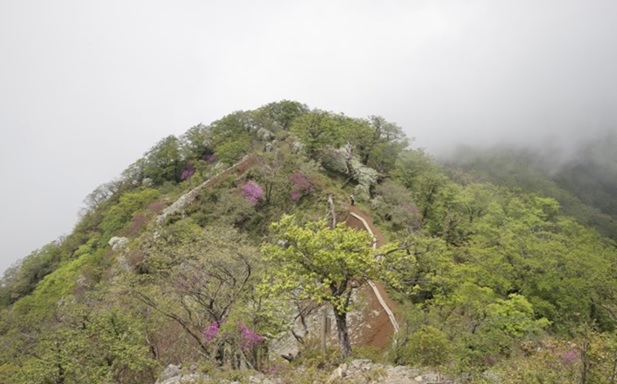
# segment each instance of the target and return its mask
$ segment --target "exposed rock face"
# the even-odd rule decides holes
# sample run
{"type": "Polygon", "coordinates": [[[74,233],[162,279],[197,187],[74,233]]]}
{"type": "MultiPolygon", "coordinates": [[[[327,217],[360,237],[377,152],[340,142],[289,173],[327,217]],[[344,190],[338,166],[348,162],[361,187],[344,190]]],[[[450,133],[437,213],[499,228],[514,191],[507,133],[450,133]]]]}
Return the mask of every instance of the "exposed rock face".
{"type": "Polygon", "coordinates": [[[113,251],[117,252],[122,250],[127,244],[129,240],[128,238],[124,237],[115,237],[115,236],[110,239],[108,243],[112,249],[113,251]]]}
{"type": "Polygon", "coordinates": [[[354,189],[354,195],[360,201],[369,201],[371,188],[376,185],[380,174],[375,170],[365,165],[354,155],[351,147],[348,145],[337,149],[331,148],[325,151],[321,158],[321,164],[323,168],[329,171],[351,176],[358,183],[354,189]]]}
{"type": "Polygon", "coordinates": [[[164,209],[162,213],[156,219],[158,224],[162,224],[166,218],[170,215],[181,212],[194,201],[198,194],[205,188],[216,182],[224,175],[231,172],[243,164],[243,163],[251,161],[252,157],[250,156],[246,156],[235,164],[221,171],[211,178],[205,181],[180,197],[170,206],[164,209]]]}
{"type": "MultiPolygon", "coordinates": [[[[339,347],[336,329],[336,321],[333,314],[333,310],[331,305],[327,303],[320,307],[316,306],[308,310],[304,309],[303,317],[296,311],[290,312],[290,316],[296,319],[293,323],[291,328],[293,332],[288,332],[278,339],[272,341],[270,348],[270,352],[275,356],[285,356],[293,359],[298,356],[302,345],[294,336],[294,334],[305,340],[312,337],[316,339],[319,338],[323,326],[324,314],[330,327],[327,338],[328,345],[339,347]]],[[[358,345],[362,343],[363,335],[370,331],[374,318],[379,315],[379,311],[371,310],[368,305],[364,290],[354,289],[351,299],[352,306],[347,315],[349,334],[352,345],[358,345]]]]}
{"type": "MultiPolygon", "coordinates": [[[[359,384],[455,384],[458,383],[430,370],[415,369],[403,366],[395,366],[380,364],[364,359],[358,359],[341,365],[335,369],[325,383],[330,384],[344,383],[359,384]]],[[[234,384],[240,384],[240,382],[212,378],[206,375],[192,373],[183,375],[181,366],[169,365],[155,384],[219,383],[234,384]]],[[[255,384],[279,384],[287,382],[281,377],[270,378],[259,372],[256,372],[250,376],[244,378],[241,382],[255,384]]]]}
{"type": "Polygon", "coordinates": [[[180,384],[197,383],[201,383],[209,378],[208,376],[196,373],[182,373],[182,364],[178,365],[170,364],[165,369],[161,375],[161,378],[154,384],[180,384]]]}
{"type": "Polygon", "coordinates": [[[273,132],[262,127],[257,130],[256,134],[259,139],[263,142],[270,142],[274,140],[276,136],[273,132]]]}
{"type": "Polygon", "coordinates": [[[440,374],[426,370],[422,370],[401,366],[393,366],[375,363],[364,359],[357,359],[339,366],[331,375],[327,382],[328,384],[343,383],[366,384],[455,384],[456,382],[446,378],[440,374]]]}
{"type": "MultiPolygon", "coordinates": [[[[240,384],[240,382],[221,379],[212,378],[207,375],[194,373],[182,373],[182,366],[170,364],[161,375],[161,378],[154,384],[187,384],[191,383],[198,384],[212,383],[223,384],[240,384]]],[[[255,374],[250,376],[241,382],[243,383],[260,384],[282,384],[284,381],[278,378],[268,378],[263,374],[255,371],[255,374]]]]}
{"type": "Polygon", "coordinates": [[[330,148],[324,152],[321,158],[321,164],[323,168],[331,172],[339,173],[344,174],[351,174],[348,165],[348,153],[344,149],[340,149],[330,148]]]}

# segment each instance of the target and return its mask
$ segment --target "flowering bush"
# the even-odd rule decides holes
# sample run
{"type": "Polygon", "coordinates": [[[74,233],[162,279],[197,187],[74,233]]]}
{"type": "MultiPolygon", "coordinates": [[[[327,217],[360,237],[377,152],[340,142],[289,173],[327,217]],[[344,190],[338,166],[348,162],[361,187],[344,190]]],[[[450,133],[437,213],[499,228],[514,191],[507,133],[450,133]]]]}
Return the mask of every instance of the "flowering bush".
{"type": "Polygon", "coordinates": [[[291,200],[295,202],[297,202],[302,196],[302,194],[298,191],[292,191],[291,194],[291,200]]]}
{"type": "MultiPolygon", "coordinates": [[[[251,350],[257,345],[266,339],[253,330],[240,323],[239,323],[237,328],[231,328],[236,330],[239,333],[235,335],[228,335],[229,329],[222,334],[224,342],[237,342],[239,347],[240,348],[245,351],[251,350]]],[[[205,342],[209,344],[216,340],[221,334],[221,324],[218,322],[213,322],[202,332],[205,342]]]]}
{"type": "Polygon", "coordinates": [[[262,187],[258,184],[253,181],[248,181],[241,187],[241,191],[242,195],[246,201],[253,205],[263,198],[264,192],[262,187]]]}
{"type": "Polygon", "coordinates": [[[292,185],[292,191],[290,196],[291,200],[295,202],[299,200],[304,195],[312,192],[313,186],[305,176],[301,173],[296,172],[292,174],[289,178],[289,180],[292,185]]]}
{"type": "Polygon", "coordinates": [[[218,156],[215,154],[208,154],[203,157],[204,161],[205,161],[210,164],[215,163],[218,161],[218,156]]]}
{"type": "Polygon", "coordinates": [[[220,325],[218,322],[214,322],[209,325],[209,327],[204,330],[203,333],[206,343],[210,343],[218,336],[220,329],[220,325]]]}
{"type": "Polygon", "coordinates": [[[190,178],[195,172],[195,168],[192,164],[188,164],[182,172],[181,175],[181,180],[185,180],[190,178]]]}
{"type": "Polygon", "coordinates": [[[246,351],[251,349],[266,339],[253,330],[243,325],[240,328],[240,348],[246,351]]]}

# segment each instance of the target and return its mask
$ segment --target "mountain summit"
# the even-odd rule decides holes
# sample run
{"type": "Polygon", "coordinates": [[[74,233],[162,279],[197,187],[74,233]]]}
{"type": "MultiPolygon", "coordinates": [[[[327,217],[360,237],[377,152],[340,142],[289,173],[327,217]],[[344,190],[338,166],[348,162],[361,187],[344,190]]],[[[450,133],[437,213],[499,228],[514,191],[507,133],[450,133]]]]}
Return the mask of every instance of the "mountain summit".
{"type": "Polygon", "coordinates": [[[392,377],[423,383],[425,377],[443,382],[506,383],[552,382],[569,383],[615,382],[617,361],[617,250],[614,231],[615,204],[612,179],[600,179],[617,169],[610,157],[594,153],[581,163],[566,165],[558,173],[520,161],[524,157],[478,154],[441,165],[423,150],[414,147],[399,126],[379,116],[356,118],[311,108],[297,102],[281,100],[251,111],[237,111],[209,124],[198,124],[179,137],[165,137],[115,179],[95,189],[86,199],[86,210],[71,234],[35,251],[5,273],[0,286],[0,383],[72,383],[237,382],[386,382],[392,377]],[[598,193],[586,193],[583,183],[590,183],[598,193]]]}

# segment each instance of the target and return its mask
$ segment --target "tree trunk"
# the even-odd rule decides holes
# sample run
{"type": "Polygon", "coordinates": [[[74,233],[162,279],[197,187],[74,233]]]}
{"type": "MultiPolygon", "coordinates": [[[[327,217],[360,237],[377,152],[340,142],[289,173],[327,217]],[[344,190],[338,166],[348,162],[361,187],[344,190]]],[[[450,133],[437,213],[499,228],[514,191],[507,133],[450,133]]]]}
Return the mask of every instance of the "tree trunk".
{"type": "Polygon", "coordinates": [[[333,308],[335,320],[336,320],[337,333],[342,357],[346,358],[351,355],[351,347],[347,325],[346,317],[346,313],[341,313],[335,308],[333,308]]]}

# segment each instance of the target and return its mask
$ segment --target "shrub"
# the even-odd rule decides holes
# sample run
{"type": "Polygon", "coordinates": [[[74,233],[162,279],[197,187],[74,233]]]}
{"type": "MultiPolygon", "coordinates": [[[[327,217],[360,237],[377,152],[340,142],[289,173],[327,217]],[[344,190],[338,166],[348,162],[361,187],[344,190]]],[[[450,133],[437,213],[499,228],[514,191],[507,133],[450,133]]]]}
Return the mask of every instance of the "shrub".
{"type": "Polygon", "coordinates": [[[450,352],[450,345],[446,334],[440,330],[432,326],[423,326],[409,336],[407,341],[403,346],[399,358],[402,363],[409,365],[434,366],[438,366],[447,362],[450,352]]]}
{"type": "Polygon", "coordinates": [[[253,205],[263,198],[264,194],[263,188],[260,185],[253,181],[248,181],[241,187],[241,191],[242,195],[246,201],[253,205]]]}

